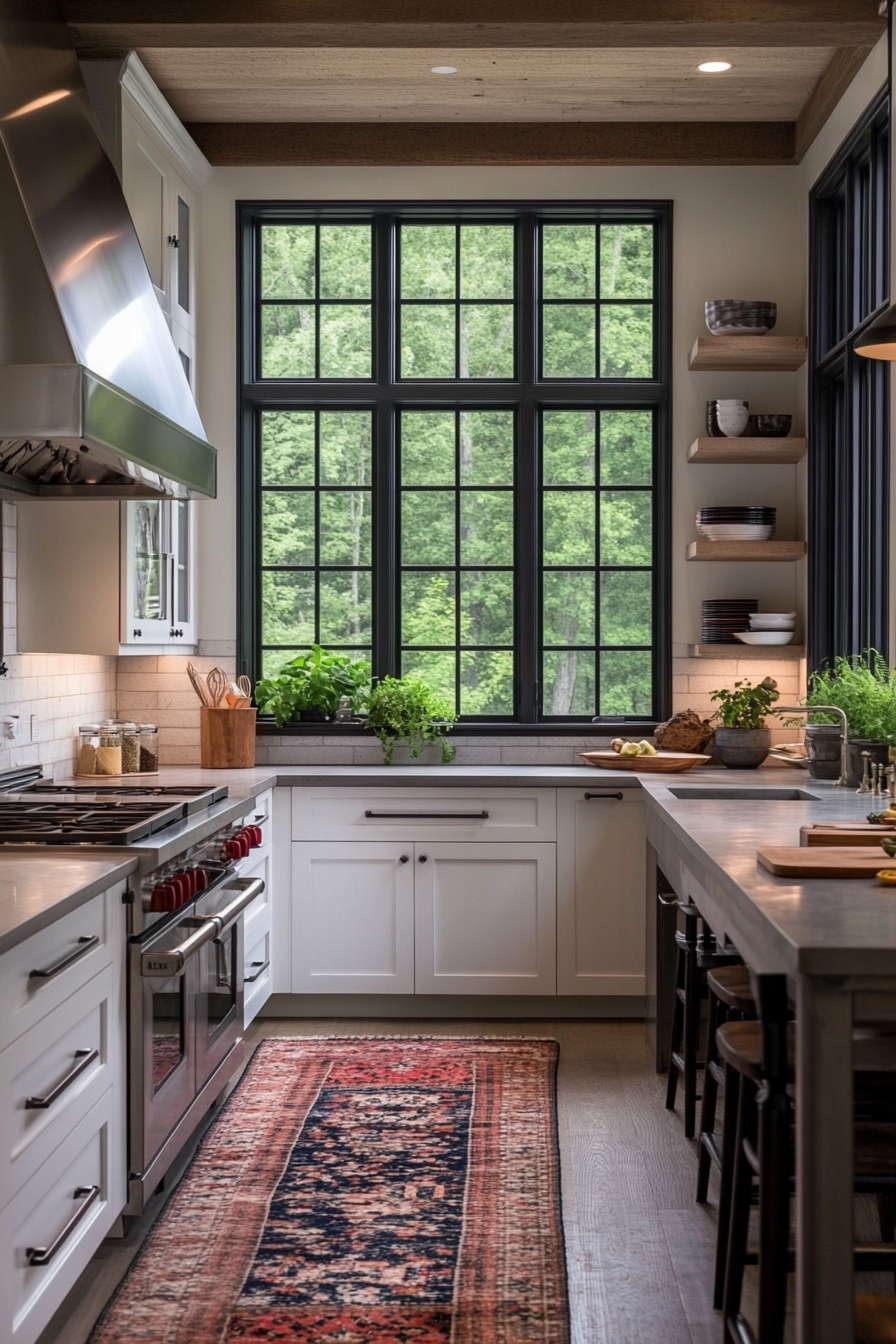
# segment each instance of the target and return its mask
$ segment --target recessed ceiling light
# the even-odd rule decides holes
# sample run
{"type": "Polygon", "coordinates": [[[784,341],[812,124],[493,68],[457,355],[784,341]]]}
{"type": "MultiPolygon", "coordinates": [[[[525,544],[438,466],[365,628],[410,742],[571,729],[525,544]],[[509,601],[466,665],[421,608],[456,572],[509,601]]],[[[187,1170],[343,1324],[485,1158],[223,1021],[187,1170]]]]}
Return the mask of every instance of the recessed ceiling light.
{"type": "Polygon", "coordinates": [[[731,69],[731,63],[723,61],[708,61],[698,65],[698,71],[706,73],[720,73],[731,69]]]}
{"type": "Polygon", "coordinates": [[[457,73],[457,68],[449,65],[431,66],[431,73],[442,75],[448,75],[457,73]]]}

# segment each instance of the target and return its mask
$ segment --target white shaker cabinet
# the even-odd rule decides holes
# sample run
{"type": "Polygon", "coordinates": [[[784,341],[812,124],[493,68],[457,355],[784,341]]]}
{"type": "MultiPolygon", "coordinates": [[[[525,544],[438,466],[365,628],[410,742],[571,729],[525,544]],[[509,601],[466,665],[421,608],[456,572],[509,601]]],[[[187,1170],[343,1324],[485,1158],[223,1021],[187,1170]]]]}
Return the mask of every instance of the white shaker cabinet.
{"type": "Polygon", "coordinates": [[[644,806],[640,789],[617,789],[596,784],[592,789],[558,789],[558,835],[557,988],[559,994],[643,996],[646,991],[646,870],[644,806]]]}
{"type": "Polygon", "coordinates": [[[325,841],[292,844],[293,930],[292,991],[299,993],[414,993],[414,845],[391,841],[357,841],[346,845],[325,841]]]}
{"type": "Polygon", "coordinates": [[[415,992],[437,994],[476,994],[553,995],[556,991],[556,846],[551,843],[516,843],[485,842],[453,843],[417,841],[415,871],[415,992]]]}

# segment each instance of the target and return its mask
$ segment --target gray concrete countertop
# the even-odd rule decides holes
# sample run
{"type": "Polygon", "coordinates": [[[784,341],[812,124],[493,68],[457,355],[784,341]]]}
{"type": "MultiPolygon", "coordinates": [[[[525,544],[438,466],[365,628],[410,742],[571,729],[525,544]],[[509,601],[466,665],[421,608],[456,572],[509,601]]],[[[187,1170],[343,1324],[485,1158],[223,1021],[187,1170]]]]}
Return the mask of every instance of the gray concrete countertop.
{"type": "MultiPolygon", "coordinates": [[[[795,879],[774,876],[757,863],[757,849],[770,846],[798,846],[803,823],[863,819],[869,812],[882,810],[886,801],[806,777],[802,772],[757,772],[708,773],[642,778],[647,804],[647,831],[663,872],[681,896],[682,864],[698,882],[710,907],[705,912],[718,935],[727,934],[757,972],[817,975],[896,976],[896,891],[873,880],[795,879]],[[682,799],[671,792],[689,786],[723,786],[761,790],[800,789],[814,796],[808,800],[744,800],[682,799]]],[[[881,869],[896,866],[881,850],[881,869]]]]}
{"type": "Polygon", "coordinates": [[[6,951],[68,912],[130,875],[137,866],[137,859],[126,853],[117,858],[89,855],[78,857],[54,855],[51,848],[29,853],[0,853],[0,954],[6,951]]]}

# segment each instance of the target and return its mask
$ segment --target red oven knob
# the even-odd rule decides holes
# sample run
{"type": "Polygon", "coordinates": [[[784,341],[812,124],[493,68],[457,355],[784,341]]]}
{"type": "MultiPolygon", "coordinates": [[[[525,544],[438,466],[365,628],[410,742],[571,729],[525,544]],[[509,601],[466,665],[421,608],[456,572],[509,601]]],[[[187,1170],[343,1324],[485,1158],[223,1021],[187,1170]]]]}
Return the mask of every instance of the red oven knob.
{"type": "Polygon", "coordinates": [[[240,859],[243,855],[242,846],[237,838],[233,837],[224,841],[223,845],[224,857],[228,859],[240,859]]]}
{"type": "Polygon", "coordinates": [[[183,904],[190,898],[189,885],[185,876],[183,873],[173,873],[169,879],[170,885],[174,887],[176,894],[176,904],[175,908],[183,904]]]}
{"type": "Polygon", "coordinates": [[[153,891],[150,903],[150,911],[155,912],[165,912],[175,910],[177,901],[177,893],[174,886],[169,883],[156,885],[153,891]]]}
{"type": "Polygon", "coordinates": [[[202,867],[198,867],[193,870],[195,880],[196,892],[204,891],[208,885],[208,877],[206,872],[202,867]]]}
{"type": "Polygon", "coordinates": [[[256,825],[249,825],[246,829],[247,834],[249,835],[251,848],[260,847],[263,843],[263,835],[261,827],[256,825]]]}

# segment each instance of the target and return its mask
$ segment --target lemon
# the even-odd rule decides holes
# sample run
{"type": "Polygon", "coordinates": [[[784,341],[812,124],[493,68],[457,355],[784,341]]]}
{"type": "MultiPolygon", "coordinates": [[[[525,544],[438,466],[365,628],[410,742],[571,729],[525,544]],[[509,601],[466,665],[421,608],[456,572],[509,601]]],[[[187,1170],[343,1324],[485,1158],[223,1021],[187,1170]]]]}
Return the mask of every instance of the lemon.
{"type": "Polygon", "coordinates": [[[877,880],[885,885],[896,886],[896,870],[883,870],[876,874],[877,880]]]}
{"type": "Polygon", "coordinates": [[[636,756],[640,755],[639,747],[635,743],[627,742],[621,746],[619,753],[621,756],[628,757],[636,756]]]}
{"type": "Polygon", "coordinates": [[[642,740],[638,745],[638,751],[640,756],[653,756],[657,754],[656,749],[647,740],[642,740]]]}

